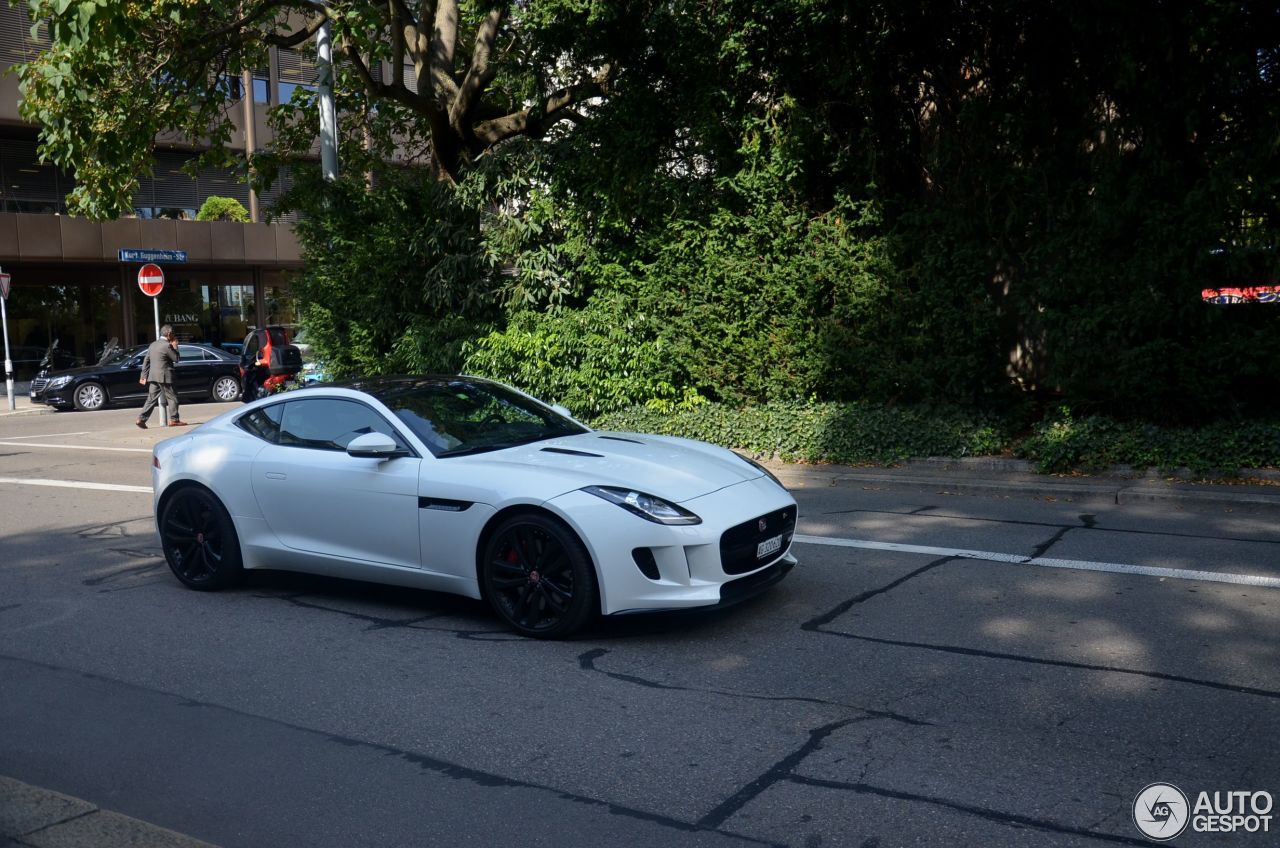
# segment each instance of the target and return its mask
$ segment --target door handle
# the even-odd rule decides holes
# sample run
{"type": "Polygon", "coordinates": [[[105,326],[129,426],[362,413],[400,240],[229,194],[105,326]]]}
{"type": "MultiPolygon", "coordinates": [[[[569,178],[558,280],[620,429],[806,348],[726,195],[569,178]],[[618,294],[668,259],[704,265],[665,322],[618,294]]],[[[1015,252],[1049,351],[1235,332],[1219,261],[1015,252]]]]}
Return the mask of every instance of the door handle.
{"type": "Polygon", "coordinates": [[[281,480],[287,479],[287,475],[282,472],[274,472],[268,471],[265,475],[268,479],[281,480]]]}

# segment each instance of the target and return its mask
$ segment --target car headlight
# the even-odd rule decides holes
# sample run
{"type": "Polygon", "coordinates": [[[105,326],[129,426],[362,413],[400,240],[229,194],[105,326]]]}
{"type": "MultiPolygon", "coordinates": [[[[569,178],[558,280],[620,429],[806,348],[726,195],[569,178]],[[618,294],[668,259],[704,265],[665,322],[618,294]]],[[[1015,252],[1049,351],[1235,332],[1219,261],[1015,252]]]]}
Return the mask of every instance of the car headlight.
{"type": "Polygon", "coordinates": [[[648,494],[624,488],[601,486],[589,486],[582,490],[615,504],[644,519],[656,523],[667,525],[695,525],[701,523],[701,518],[677,505],[648,494]]]}
{"type": "Polygon", "coordinates": [[[67,375],[56,377],[51,379],[47,386],[48,389],[55,389],[66,385],[73,380],[73,376],[67,375]]]}
{"type": "Polygon", "coordinates": [[[760,463],[749,457],[739,454],[735,454],[741,459],[765,474],[775,483],[785,491],[786,487],[772,472],[760,463]]]}

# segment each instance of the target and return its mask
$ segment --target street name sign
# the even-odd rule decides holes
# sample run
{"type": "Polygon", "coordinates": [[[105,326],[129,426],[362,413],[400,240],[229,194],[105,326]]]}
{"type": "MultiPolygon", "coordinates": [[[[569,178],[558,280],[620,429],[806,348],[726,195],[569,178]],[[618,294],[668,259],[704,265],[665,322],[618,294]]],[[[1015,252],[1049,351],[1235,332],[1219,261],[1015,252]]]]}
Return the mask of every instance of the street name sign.
{"type": "Polygon", "coordinates": [[[120,262],[125,263],[139,262],[152,263],[164,262],[169,263],[187,263],[187,252],[179,250],[127,249],[121,248],[118,252],[120,262]]]}

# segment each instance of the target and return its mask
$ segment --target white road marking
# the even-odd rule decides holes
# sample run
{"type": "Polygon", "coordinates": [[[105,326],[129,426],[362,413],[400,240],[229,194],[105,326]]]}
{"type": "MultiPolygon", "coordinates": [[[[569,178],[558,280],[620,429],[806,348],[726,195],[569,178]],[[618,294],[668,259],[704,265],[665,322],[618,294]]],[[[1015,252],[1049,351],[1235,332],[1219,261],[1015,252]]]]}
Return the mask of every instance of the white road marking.
{"type": "Polygon", "coordinates": [[[82,431],[80,432],[42,434],[25,436],[8,436],[7,438],[12,440],[17,439],[24,439],[43,438],[69,436],[84,435],[89,435],[92,431],[82,431]]]}
{"type": "Polygon", "coordinates": [[[90,450],[124,452],[136,452],[151,453],[151,448],[127,448],[102,446],[68,445],[45,443],[39,443],[4,441],[0,441],[0,446],[29,447],[57,448],[79,450],[90,450]]]}
{"type": "Polygon", "coordinates": [[[796,534],[793,541],[808,544],[911,553],[940,557],[944,556],[1043,567],[1130,574],[1172,579],[1235,584],[1280,589],[1280,578],[1253,575],[1125,564],[1024,556],[1013,554],[861,540],[813,536],[796,534]]]}
{"type": "Polygon", "coordinates": [[[84,489],[123,492],[131,492],[152,494],[153,489],[150,487],[76,481],[28,478],[0,477],[0,484],[11,484],[84,489]]]}

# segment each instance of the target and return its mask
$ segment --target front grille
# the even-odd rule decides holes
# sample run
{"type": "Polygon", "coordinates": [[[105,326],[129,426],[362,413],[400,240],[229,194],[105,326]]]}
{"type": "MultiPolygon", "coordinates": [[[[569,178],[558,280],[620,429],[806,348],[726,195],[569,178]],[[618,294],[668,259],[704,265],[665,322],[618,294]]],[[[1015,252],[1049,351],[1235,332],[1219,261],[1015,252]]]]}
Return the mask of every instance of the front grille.
{"type": "Polygon", "coordinates": [[[720,542],[721,565],[726,574],[741,574],[751,571],[776,559],[788,549],[795,528],[796,512],[794,506],[755,518],[733,527],[723,533],[720,542]],[[782,535],[781,549],[757,559],[758,543],[782,535]]]}
{"type": "Polygon", "coordinates": [[[30,384],[30,394],[34,395],[42,393],[49,381],[47,377],[35,377],[30,384]]]}

